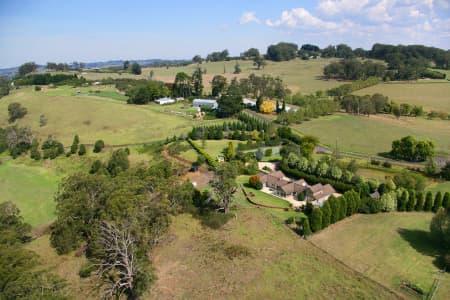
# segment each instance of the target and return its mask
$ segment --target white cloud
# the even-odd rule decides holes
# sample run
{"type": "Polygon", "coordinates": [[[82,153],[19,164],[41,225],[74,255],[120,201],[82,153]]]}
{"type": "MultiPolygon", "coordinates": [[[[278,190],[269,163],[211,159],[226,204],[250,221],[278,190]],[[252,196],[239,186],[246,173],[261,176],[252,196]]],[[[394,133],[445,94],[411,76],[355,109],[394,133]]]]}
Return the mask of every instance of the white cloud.
{"type": "Polygon", "coordinates": [[[388,22],[393,20],[392,16],[388,13],[388,8],[391,6],[389,5],[394,3],[395,2],[386,0],[382,0],[375,5],[367,9],[367,17],[371,20],[377,22],[388,22]]]}
{"type": "Polygon", "coordinates": [[[409,16],[414,17],[414,18],[426,16],[424,14],[420,12],[417,8],[413,7],[411,7],[409,12],[409,16]]]}
{"type": "Polygon", "coordinates": [[[240,20],[240,24],[257,23],[258,23],[259,25],[260,21],[256,16],[254,12],[244,12],[241,17],[240,20]]]}
{"type": "Polygon", "coordinates": [[[326,15],[346,14],[353,13],[357,13],[361,11],[369,2],[369,0],[321,0],[318,5],[317,8],[320,12],[326,15]]]}
{"type": "Polygon", "coordinates": [[[295,8],[290,11],[283,11],[281,15],[280,19],[273,21],[269,19],[265,21],[267,26],[273,27],[277,27],[282,25],[291,28],[307,27],[313,29],[337,29],[338,25],[336,23],[332,22],[325,21],[319,18],[314,16],[305,9],[303,8],[295,8]]]}

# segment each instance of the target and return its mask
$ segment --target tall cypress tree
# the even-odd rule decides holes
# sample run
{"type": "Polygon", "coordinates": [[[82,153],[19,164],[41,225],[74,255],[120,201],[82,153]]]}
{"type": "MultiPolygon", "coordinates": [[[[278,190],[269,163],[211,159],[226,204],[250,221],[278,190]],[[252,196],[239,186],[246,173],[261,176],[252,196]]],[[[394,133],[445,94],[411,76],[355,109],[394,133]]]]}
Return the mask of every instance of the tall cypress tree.
{"type": "Polygon", "coordinates": [[[418,192],[417,195],[417,201],[415,206],[415,210],[418,211],[422,211],[424,208],[424,196],[423,192],[418,192]]]}
{"type": "Polygon", "coordinates": [[[406,209],[406,205],[408,201],[408,195],[407,191],[403,191],[400,197],[398,197],[397,206],[397,210],[400,211],[405,211],[406,209]]]}
{"type": "Polygon", "coordinates": [[[440,191],[438,191],[435,196],[434,204],[432,210],[432,211],[436,213],[439,209],[441,206],[442,208],[442,195],[440,191]]]}
{"type": "Polygon", "coordinates": [[[416,198],[416,194],[414,190],[410,190],[412,191],[409,191],[409,199],[406,205],[406,209],[407,211],[411,211],[414,210],[416,198]]]}
{"type": "Polygon", "coordinates": [[[431,192],[429,190],[426,195],[424,207],[424,211],[431,211],[431,210],[433,206],[433,197],[431,192]]]}
{"type": "Polygon", "coordinates": [[[444,195],[443,199],[443,203],[442,205],[445,209],[449,210],[450,208],[450,193],[448,192],[447,191],[444,195]]]}
{"type": "Polygon", "coordinates": [[[304,236],[308,236],[311,235],[312,232],[311,231],[310,223],[308,218],[304,218],[303,221],[303,234],[304,236]]]}
{"type": "Polygon", "coordinates": [[[70,152],[73,154],[75,154],[77,152],[79,143],[79,138],[77,134],[74,137],[73,142],[71,146],[70,152]]]}
{"type": "Polygon", "coordinates": [[[317,232],[321,230],[322,228],[322,216],[323,214],[320,208],[314,208],[311,217],[311,228],[313,232],[317,232]]]}
{"type": "Polygon", "coordinates": [[[331,210],[330,205],[328,201],[325,201],[322,207],[321,206],[322,214],[322,230],[330,225],[331,214],[331,210]]]}

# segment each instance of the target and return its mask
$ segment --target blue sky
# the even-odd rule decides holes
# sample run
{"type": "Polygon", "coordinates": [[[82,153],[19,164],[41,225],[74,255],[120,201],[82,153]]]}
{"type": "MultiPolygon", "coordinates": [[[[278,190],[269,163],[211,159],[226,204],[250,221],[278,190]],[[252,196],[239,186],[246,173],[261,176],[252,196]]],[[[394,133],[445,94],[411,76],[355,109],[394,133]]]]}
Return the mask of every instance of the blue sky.
{"type": "Polygon", "coordinates": [[[48,62],[94,61],[116,59],[170,58],[190,58],[196,54],[204,56],[211,51],[228,49],[232,55],[236,55],[250,47],[256,47],[265,52],[269,44],[281,41],[316,44],[322,47],[332,44],[346,43],[353,47],[369,48],[376,42],[399,44],[423,44],[450,49],[450,0],[348,0],[276,1],[261,0],[235,1],[112,1],[67,1],[45,0],[38,1],[0,0],[0,68],[16,66],[26,61],[34,61],[41,64],[48,62]]]}

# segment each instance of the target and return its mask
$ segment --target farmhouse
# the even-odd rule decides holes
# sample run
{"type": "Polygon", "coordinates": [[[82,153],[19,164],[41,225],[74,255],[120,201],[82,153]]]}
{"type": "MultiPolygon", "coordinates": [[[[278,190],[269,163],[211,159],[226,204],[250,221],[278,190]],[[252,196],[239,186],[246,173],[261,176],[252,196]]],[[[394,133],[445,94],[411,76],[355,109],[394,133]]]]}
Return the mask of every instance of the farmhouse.
{"type": "Polygon", "coordinates": [[[320,183],[314,185],[307,188],[306,191],[306,200],[309,201],[316,201],[319,203],[327,200],[331,195],[336,194],[337,196],[337,194],[334,188],[329,184],[323,185],[320,183]]]}
{"type": "Polygon", "coordinates": [[[216,100],[204,99],[194,99],[193,102],[193,107],[197,107],[201,108],[202,106],[206,106],[212,108],[212,109],[216,109],[218,108],[218,104],[216,100]]]}
{"type": "Polygon", "coordinates": [[[167,97],[163,97],[165,98],[162,98],[154,100],[154,102],[158,103],[159,105],[163,105],[175,103],[176,101],[173,99],[167,97]]]}
{"type": "Polygon", "coordinates": [[[310,201],[316,204],[320,205],[321,202],[325,201],[332,195],[340,196],[330,184],[322,185],[321,183],[311,186],[303,179],[297,180],[295,181],[285,176],[282,171],[275,171],[270,173],[261,173],[258,175],[262,183],[277,196],[285,198],[290,197],[295,197],[301,193],[305,193],[305,200],[310,201]]]}

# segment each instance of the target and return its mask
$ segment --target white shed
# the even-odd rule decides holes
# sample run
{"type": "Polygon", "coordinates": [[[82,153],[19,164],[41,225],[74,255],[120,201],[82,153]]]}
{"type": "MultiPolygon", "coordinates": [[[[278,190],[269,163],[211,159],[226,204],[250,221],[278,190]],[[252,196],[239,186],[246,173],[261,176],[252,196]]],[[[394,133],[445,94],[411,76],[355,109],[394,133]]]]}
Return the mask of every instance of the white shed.
{"type": "Polygon", "coordinates": [[[162,105],[175,103],[175,100],[167,97],[163,98],[162,98],[155,100],[154,101],[159,104],[162,105]]]}
{"type": "Polygon", "coordinates": [[[216,100],[204,99],[194,99],[193,102],[193,107],[198,107],[207,106],[213,109],[217,109],[218,108],[218,104],[216,100]]]}

